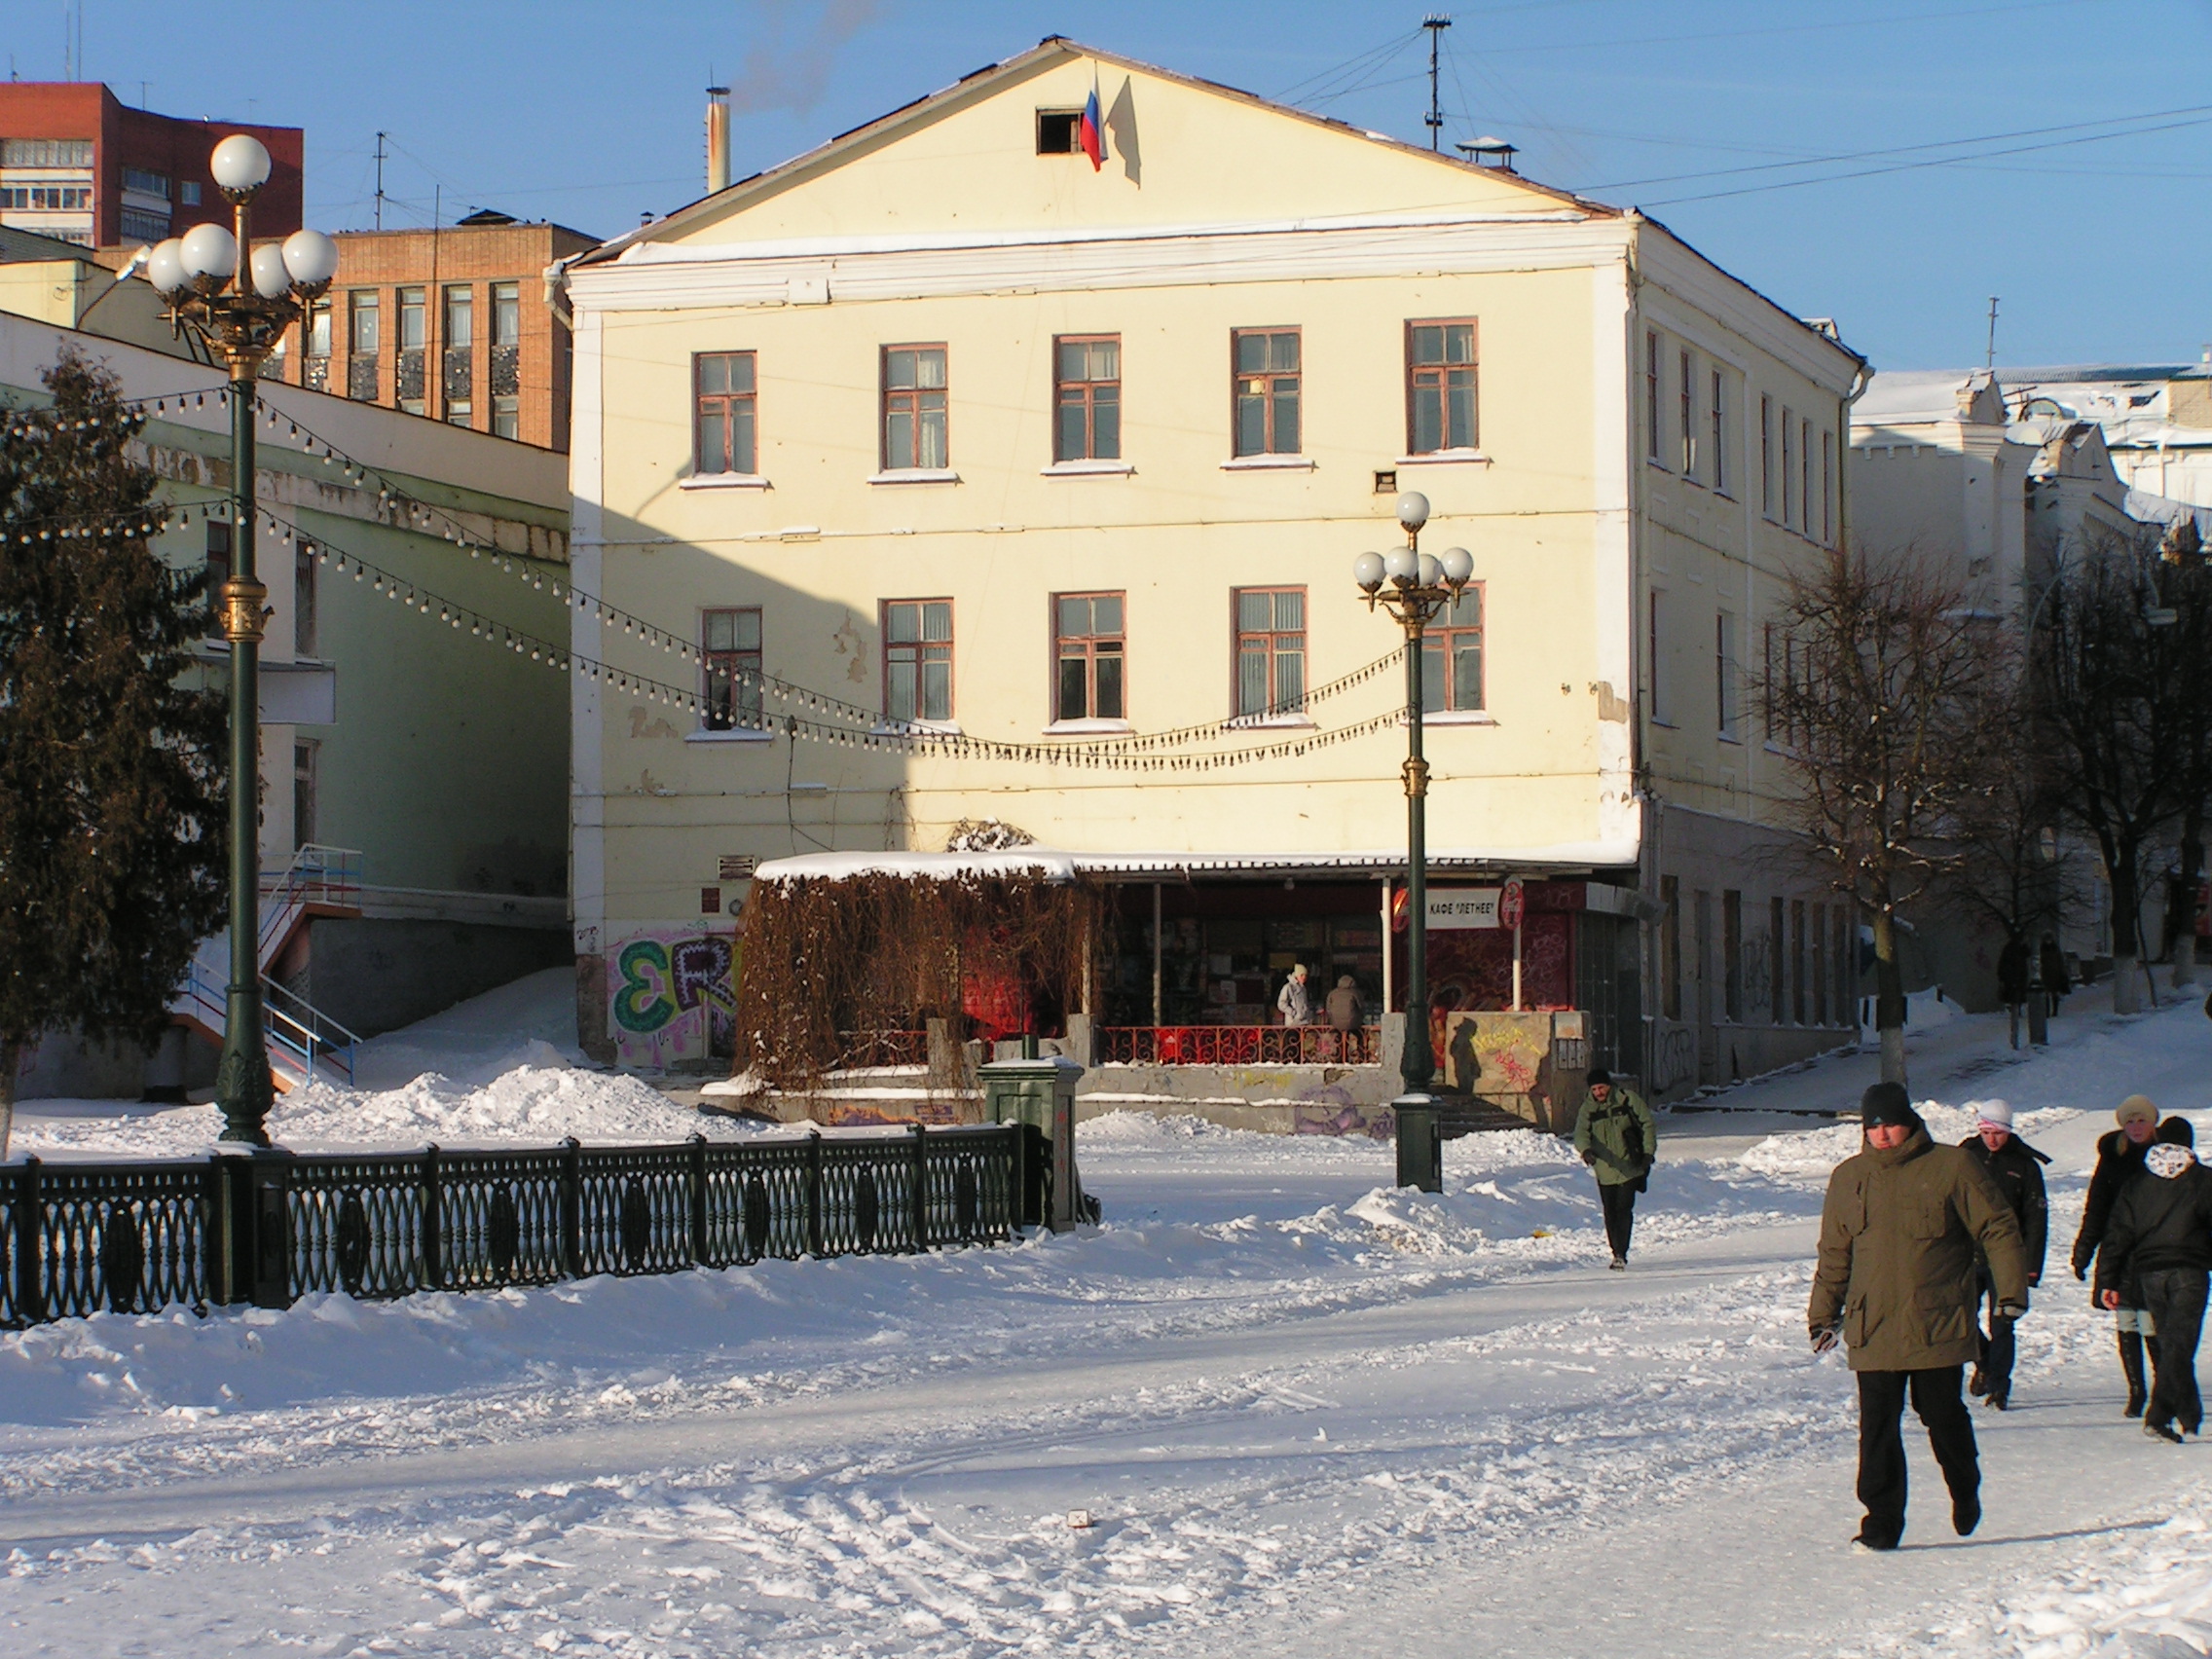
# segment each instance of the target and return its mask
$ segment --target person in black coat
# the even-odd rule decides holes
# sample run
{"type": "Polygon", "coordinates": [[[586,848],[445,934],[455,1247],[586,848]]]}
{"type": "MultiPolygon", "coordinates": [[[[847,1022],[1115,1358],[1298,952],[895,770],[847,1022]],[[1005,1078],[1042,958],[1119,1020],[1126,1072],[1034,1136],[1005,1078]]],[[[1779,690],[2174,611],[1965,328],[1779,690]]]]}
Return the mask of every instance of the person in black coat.
{"type": "Polygon", "coordinates": [[[2122,1193],[2114,1206],[2097,1263],[2097,1292],[2105,1306],[2117,1309],[2122,1298],[2121,1285],[2133,1280],[2135,1297],[2154,1321],[2155,1382],[2144,1422],[2145,1434],[2175,1443],[2200,1432],[2203,1412],[2194,1365],[2212,1279],[2212,1173],[2194,1159],[2192,1124],[2177,1115],[2161,1124],[2144,1161],[2145,1173],[2122,1193]]]}
{"type": "Polygon", "coordinates": [[[2028,998],[2030,956],[2026,940],[2015,934],[2009,937],[1999,954],[1996,971],[1999,999],[2008,1011],[2010,1047],[2018,1049],[2020,1016],[2028,998]]]}
{"type": "MultiPolygon", "coordinates": [[[[2047,1202],[2042,1168],[2050,1160],[2013,1133],[2011,1107],[2000,1099],[1979,1106],[1975,1133],[1960,1143],[1992,1180],[2018,1221],[2026,1252],[2029,1287],[2039,1285],[2046,1259],[2047,1235],[2047,1202]]],[[[1984,1396],[1988,1407],[2003,1412],[2009,1405],[2015,1350],[2015,1319],[1999,1312],[1987,1261],[1977,1253],[1977,1335],[1980,1357],[1968,1382],[1970,1392],[1984,1396]],[[1992,1303],[1986,1335],[1978,1331],[1978,1301],[1987,1298],[1992,1303]]]]}
{"type": "MultiPolygon", "coordinates": [[[[2154,1138],[2157,1122],[2157,1108],[2146,1096],[2129,1095],[2115,1113],[2121,1127],[2103,1136],[2097,1144],[2097,1159],[2085,1200],[2083,1218],[2072,1251],[2072,1268],[2078,1280],[2085,1279],[2106,1233],[2115,1204],[2125,1188],[2142,1174],[2144,1157],[2154,1138]]],[[[2125,1416],[2140,1417],[2146,1406],[2148,1394],[2145,1379],[2145,1340],[2150,1334],[2150,1319],[2130,1298],[2128,1285],[2120,1284],[2122,1299],[2118,1306],[2118,1346],[2128,1389],[2125,1416]]],[[[2093,1305],[2102,1308],[2104,1302],[2093,1299],[2093,1305]]]]}

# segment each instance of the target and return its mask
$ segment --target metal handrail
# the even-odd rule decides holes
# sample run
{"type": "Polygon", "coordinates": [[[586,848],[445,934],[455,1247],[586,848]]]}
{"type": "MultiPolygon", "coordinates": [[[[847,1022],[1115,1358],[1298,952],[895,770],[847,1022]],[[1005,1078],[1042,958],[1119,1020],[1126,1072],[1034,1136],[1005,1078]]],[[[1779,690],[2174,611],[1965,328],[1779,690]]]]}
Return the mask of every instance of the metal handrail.
{"type": "MultiPolygon", "coordinates": [[[[352,1081],[355,1051],[364,1039],[280,983],[263,975],[265,1037],[270,1048],[293,1057],[311,1080],[319,1062],[342,1074],[349,1084],[352,1081]]],[[[186,995],[198,1005],[208,1024],[219,1027],[226,1014],[228,988],[196,957],[188,969],[186,995]]]]}

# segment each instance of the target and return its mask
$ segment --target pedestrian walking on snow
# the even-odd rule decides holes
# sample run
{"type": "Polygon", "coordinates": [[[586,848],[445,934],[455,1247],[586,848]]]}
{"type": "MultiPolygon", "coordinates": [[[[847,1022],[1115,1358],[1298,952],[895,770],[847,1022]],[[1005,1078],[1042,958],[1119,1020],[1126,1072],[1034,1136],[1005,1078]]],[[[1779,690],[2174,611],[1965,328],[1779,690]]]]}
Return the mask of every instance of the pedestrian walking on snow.
{"type": "Polygon", "coordinates": [[[1297,963],[1278,993],[1277,1008],[1283,1016],[1285,1025],[1295,1027],[1312,1024],[1312,1006],[1308,980],[1308,971],[1305,965],[1297,963]]]}
{"type": "MultiPolygon", "coordinates": [[[[2144,1158],[2156,1135],[2157,1109],[2146,1096],[2129,1095],[2115,1112],[2120,1127],[2102,1136],[2097,1144],[2097,1159],[2085,1198],[2083,1221],[2070,1256],[2077,1280],[2085,1280],[2107,1232],[2111,1216],[2121,1193],[2143,1173],[2144,1158]]],[[[2126,1418],[2141,1417],[2148,1399],[2145,1366],[2146,1339],[2152,1335],[2150,1316],[2130,1298],[2131,1286],[2121,1283],[2116,1321],[2119,1355],[2127,1385],[2126,1418]]],[[[2101,1309],[2107,1305],[2092,1292],[2092,1304],[2101,1309]]]]}
{"type": "Polygon", "coordinates": [[[2019,1049],[2021,1018],[2029,992],[2029,951],[2025,940],[2015,934],[2009,938],[1999,956],[1996,970],[1999,999],[2007,1009],[2009,1016],[2009,1047],[2019,1049]]]}
{"type": "Polygon", "coordinates": [[[2155,1379],[2144,1419],[2145,1434],[2174,1443],[2200,1432],[2203,1413],[2194,1365],[2212,1273],[2212,1174],[2193,1156],[2194,1130],[2189,1121],[2175,1115],[2160,1124],[2144,1158],[2144,1175],[2127,1187],[2116,1203],[2098,1255],[2096,1288],[2101,1305],[2118,1309],[2124,1298],[2133,1300],[2151,1317],[2155,1379]],[[2132,1282],[2132,1296],[2120,1288],[2132,1282]]]}
{"type": "MultiPolygon", "coordinates": [[[[2042,1166],[2051,1161],[2013,1133],[2011,1107],[2000,1099],[1980,1104],[1975,1132],[1960,1144],[1990,1178],[2010,1208],[2022,1235],[2029,1288],[2039,1286],[2046,1260],[2047,1233],[2047,1201],[2042,1166]]],[[[1984,1252],[1977,1250],[1975,1313],[1980,1355],[1968,1382],[1968,1392],[1984,1397],[1989,1408],[2002,1411],[2009,1407],[2015,1351],[2014,1320],[1998,1311],[1995,1286],[1984,1252]],[[1981,1305],[1986,1300],[1990,1308],[1986,1334],[1980,1333],[1981,1305]]]]}
{"type": "Polygon", "coordinates": [[[1866,1511],[1855,1542],[1878,1552],[1896,1549],[1904,1530],[1908,1484],[1900,1422],[1907,1395],[1926,1428],[1951,1496],[1953,1529],[1964,1537],[1980,1520],[1978,1452],[1960,1387],[1963,1368],[1976,1356],[1976,1260],[1986,1257],[2001,1315],[2015,1319],[2027,1310],[2027,1263],[2013,1212],[1969,1152],[1935,1145],[1901,1086],[1885,1082],[1870,1087],[1862,1098],[1864,1149],[1836,1166],[1824,1202],[1817,1268],[1808,1309],[1810,1337],[1816,1354],[1844,1342],[1860,1396],[1860,1459],[1857,1492],[1866,1511]]]}
{"type": "Polygon", "coordinates": [[[1631,1241],[1636,1196],[1645,1191],[1656,1151],[1656,1121],[1648,1105],[1633,1091],[1614,1084],[1607,1069],[1599,1066],[1588,1073],[1586,1095],[1578,1110],[1572,1144],[1596,1175],[1613,1270],[1624,1270],[1631,1241]]]}

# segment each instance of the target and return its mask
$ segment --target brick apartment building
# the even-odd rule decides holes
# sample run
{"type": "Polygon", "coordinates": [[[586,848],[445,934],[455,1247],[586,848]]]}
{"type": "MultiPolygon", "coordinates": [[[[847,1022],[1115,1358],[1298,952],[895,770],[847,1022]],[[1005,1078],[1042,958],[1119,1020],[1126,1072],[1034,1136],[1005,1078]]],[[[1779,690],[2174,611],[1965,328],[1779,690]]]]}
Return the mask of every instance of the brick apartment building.
{"type": "Polygon", "coordinates": [[[303,209],[303,133],[302,129],[179,119],[127,106],[103,83],[0,83],[0,224],[93,248],[148,244],[205,221],[227,222],[230,210],[208,175],[209,155],[219,139],[234,132],[251,132],[269,149],[272,175],[254,202],[256,234],[280,237],[301,228],[303,209]]]}
{"type": "Polygon", "coordinates": [[[547,222],[525,223],[487,209],[444,228],[336,233],[341,261],[330,291],[306,321],[304,350],[297,326],[268,372],[275,378],[565,453],[569,448],[571,333],[547,304],[542,274],[554,260],[595,247],[598,239],[547,222]]]}

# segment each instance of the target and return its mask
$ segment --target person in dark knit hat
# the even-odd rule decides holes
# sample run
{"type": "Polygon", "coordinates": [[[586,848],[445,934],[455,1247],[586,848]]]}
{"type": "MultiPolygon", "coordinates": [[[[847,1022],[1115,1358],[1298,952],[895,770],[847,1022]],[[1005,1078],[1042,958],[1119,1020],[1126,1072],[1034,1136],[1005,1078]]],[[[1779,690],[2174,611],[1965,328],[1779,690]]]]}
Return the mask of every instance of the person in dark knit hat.
{"type": "Polygon", "coordinates": [[[1615,1084],[1606,1068],[1596,1067],[1587,1076],[1587,1092],[1577,1115],[1572,1144],[1596,1175],[1613,1270],[1624,1270],[1631,1241],[1636,1196],[1645,1190],[1656,1152],[1656,1121],[1648,1106],[1638,1094],[1615,1084]]]}
{"type": "Polygon", "coordinates": [[[1951,1498],[1953,1530],[1964,1537],[1980,1522],[1978,1450],[1961,1389],[1963,1368],[1977,1358],[1976,1256],[1987,1260],[2000,1317],[2016,1318],[2027,1310],[2027,1260],[2017,1220],[1989,1177],[1963,1149],[1935,1144],[1901,1086],[1884,1081],[1866,1088],[1861,1104],[1863,1149],[1838,1165],[1827,1188],[1808,1316],[1813,1350],[1825,1353],[1842,1340],[1859,1387],[1861,1422],[1858,1494],[1866,1512],[1854,1543],[1876,1552],[1897,1549],[1905,1526],[1907,1482],[1900,1419],[1907,1395],[1926,1428],[1951,1498]]]}

